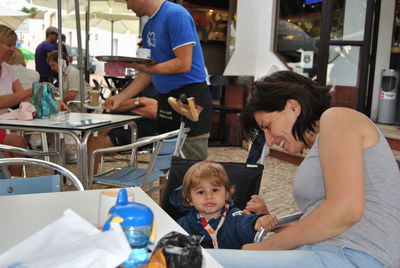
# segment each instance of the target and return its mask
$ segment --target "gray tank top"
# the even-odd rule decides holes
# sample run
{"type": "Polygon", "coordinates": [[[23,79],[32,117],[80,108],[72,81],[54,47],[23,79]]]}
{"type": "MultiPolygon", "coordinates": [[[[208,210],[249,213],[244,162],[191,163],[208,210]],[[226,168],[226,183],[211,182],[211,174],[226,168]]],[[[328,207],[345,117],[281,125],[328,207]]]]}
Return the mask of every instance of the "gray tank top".
{"type": "MultiPolygon", "coordinates": [[[[345,232],[335,237],[318,243],[322,245],[328,245],[341,246],[356,249],[367,253],[373,256],[389,267],[400,267],[400,174],[399,169],[392,152],[384,136],[378,128],[380,137],[378,143],[371,147],[364,150],[365,194],[365,209],[364,214],[360,221],[345,232]]],[[[298,169],[294,178],[294,183],[293,194],[298,207],[306,215],[312,211],[319,203],[325,199],[325,191],[319,156],[318,135],[316,140],[310,151],[298,169]]]]}

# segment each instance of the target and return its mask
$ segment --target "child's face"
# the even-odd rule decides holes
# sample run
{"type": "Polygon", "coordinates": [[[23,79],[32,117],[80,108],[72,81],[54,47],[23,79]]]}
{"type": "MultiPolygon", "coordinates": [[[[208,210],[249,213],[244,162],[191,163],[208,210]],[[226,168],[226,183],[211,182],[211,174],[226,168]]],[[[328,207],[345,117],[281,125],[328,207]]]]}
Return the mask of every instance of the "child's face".
{"type": "Polygon", "coordinates": [[[206,181],[207,182],[202,182],[198,185],[190,190],[191,200],[190,205],[195,207],[195,208],[202,216],[206,218],[207,221],[213,218],[216,218],[220,216],[220,211],[224,206],[229,196],[229,194],[224,187],[225,186],[220,185],[218,186],[206,181]]]}
{"type": "Polygon", "coordinates": [[[58,72],[58,63],[54,61],[49,61],[48,63],[50,66],[51,70],[55,71],[53,72],[58,72]]]}

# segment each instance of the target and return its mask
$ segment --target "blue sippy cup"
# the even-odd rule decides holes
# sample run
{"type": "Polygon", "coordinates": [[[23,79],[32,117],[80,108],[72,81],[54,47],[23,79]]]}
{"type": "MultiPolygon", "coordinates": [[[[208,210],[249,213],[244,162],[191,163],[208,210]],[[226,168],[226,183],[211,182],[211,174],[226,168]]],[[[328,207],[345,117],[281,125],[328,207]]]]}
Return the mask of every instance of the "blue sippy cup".
{"type": "Polygon", "coordinates": [[[128,202],[128,198],[126,189],[122,188],[119,192],[116,203],[109,211],[109,216],[103,227],[103,231],[109,230],[111,222],[119,222],[126,236],[132,250],[128,259],[120,265],[127,268],[142,266],[141,265],[148,263],[148,249],[149,239],[152,232],[153,218],[153,212],[145,205],[135,202],[128,202]]]}

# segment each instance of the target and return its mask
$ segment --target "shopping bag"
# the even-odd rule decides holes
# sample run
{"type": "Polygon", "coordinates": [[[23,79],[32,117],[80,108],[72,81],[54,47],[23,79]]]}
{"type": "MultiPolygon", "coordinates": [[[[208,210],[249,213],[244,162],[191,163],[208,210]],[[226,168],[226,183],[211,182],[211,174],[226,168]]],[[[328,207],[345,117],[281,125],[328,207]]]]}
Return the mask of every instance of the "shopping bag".
{"type": "Polygon", "coordinates": [[[201,237],[193,235],[186,235],[173,231],[172,231],[161,238],[157,244],[151,257],[149,263],[144,268],[185,268],[189,267],[194,268],[201,268],[203,258],[202,254],[202,250],[200,246],[201,237]]]}
{"type": "Polygon", "coordinates": [[[47,83],[42,83],[38,82],[39,83],[33,83],[32,105],[33,104],[37,112],[35,118],[48,119],[54,114],[56,114],[59,112],[56,100],[55,99],[53,89],[51,85],[47,83]]]}

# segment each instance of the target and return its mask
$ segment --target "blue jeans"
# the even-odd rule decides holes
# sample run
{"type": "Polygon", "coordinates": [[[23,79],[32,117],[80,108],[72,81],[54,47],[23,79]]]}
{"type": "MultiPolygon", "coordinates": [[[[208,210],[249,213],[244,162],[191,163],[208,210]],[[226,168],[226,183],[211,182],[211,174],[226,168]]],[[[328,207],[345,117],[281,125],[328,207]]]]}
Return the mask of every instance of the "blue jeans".
{"type": "Polygon", "coordinates": [[[361,251],[343,247],[333,246],[311,245],[305,245],[294,250],[272,251],[258,251],[242,250],[220,249],[206,249],[224,268],[242,268],[246,267],[253,268],[302,268],[318,267],[331,268],[353,268],[358,267],[362,268],[366,267],[371,268],[384,268],[386,266],[372,256],[361,251]]]}

